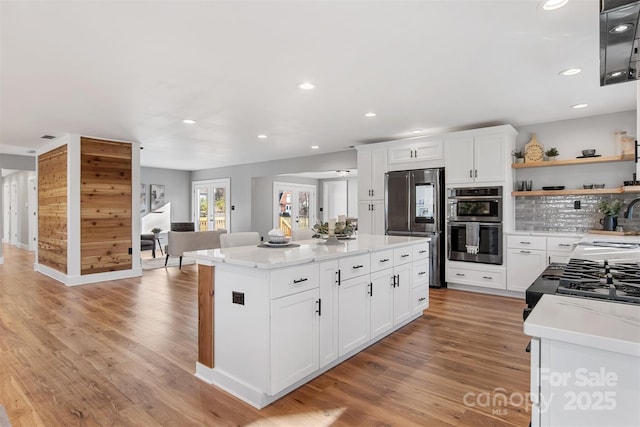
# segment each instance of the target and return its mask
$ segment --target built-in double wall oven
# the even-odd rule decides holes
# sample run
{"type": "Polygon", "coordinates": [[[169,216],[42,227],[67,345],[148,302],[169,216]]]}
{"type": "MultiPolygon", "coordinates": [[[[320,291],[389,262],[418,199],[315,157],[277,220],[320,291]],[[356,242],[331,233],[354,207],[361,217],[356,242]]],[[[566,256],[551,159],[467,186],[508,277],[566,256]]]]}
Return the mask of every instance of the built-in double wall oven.
{"type": "Polygon", "coordinates": [[[448,256],[450,260],[502,265],[503,261],[503,229],[502,220],[503,216],[502,187],[479,187],[475,188],[449,188],[448,193],[448,224],[447,228],[448,238],[448,256]],[[469,242],[477,243],[470,247],[469,242]]]}

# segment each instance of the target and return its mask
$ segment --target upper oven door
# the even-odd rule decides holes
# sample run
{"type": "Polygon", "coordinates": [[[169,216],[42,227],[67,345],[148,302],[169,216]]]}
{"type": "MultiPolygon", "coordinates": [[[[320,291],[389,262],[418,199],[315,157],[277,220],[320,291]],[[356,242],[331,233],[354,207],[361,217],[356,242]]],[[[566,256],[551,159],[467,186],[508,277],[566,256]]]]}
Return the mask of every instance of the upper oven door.
{"type": "Polygon", "coordinates": [[[498,222],[502,222],[502,200],[500,197],[486,196],[453,196],[449,198],[449,221],[471,221],[498,222]]]}

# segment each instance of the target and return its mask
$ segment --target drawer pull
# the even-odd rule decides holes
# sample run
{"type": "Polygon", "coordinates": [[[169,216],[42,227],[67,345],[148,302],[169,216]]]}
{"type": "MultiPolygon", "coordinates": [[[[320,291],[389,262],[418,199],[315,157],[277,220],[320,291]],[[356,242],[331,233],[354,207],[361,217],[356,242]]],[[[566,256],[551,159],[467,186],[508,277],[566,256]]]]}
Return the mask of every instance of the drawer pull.
{"type": "Polygon", "coordinates": [[[382,263],[387,262],[390,260],[388,259],[384,258],[386,259],[380,259],[379,262],[382,263]]]}
{"type": "Polygon", "coordinates": [[[358,269],[363,267],[363,265],[356,265],[351,267],[353,268],[351,269],[358,269]]]}
{"type": "Polygon", "coordinates": [[[307,278],[302,278],[298,279],[295,279],[294,278],[293,283],[296,284],[307,281],[309,279],[307,278]]]}
{"type": "Polygon", "coordinates": [[[523,244],[531,244],[531,242],[527,241],[521,241],[518,243],[523,244]]]}
{"type": "Polygon", "coordinates": [[[563,247],[571,247],[571,244],[558,244],[558,246],[563,247]]]}
{"type": "Polygon", "coordinates": [[[403,254],[402,253],[401,258],[405,258],[411,255],[407,254],[403,254]]]}
{"type": "Polygon", "coordinates": [[[523,254],[529,254],[532,252],[530,251],[522,250],[518,251],[523,254]]]}
{"type": "Polygon", "coordinates": [[[428,251],[426,250],[420,250],[419,253],[420,254],[426,253],[428,251]]]}
{"type": "Polygon", "coordinates": [[[420,302],[424,301],[425,299],[426,301],[426,297],[421,297],[417,300],[420,302]]]}
{"type": "Polygon", "coordinates": [[[461,273],[456,273],[456,276],[465,276],[465,274],[461,273]]]}
{"type": "Polygon", "coordinates": [[[493,280],[493,277],[489,276],[483,276],[483,279],[493,280]]]}
{"type": "Polygon", "coordinates": [[[418,275],[422,275],[426,274],[426,271],[422,271],[418,273],[418,275]]]}

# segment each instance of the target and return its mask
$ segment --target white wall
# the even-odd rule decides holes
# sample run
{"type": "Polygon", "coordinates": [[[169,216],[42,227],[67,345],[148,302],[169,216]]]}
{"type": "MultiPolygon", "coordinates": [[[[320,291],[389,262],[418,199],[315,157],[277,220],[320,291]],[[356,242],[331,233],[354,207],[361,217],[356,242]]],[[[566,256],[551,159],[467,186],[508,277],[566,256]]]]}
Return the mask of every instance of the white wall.
{"type": "MultiPolygon", "coordinates": [[[[147,211],[149,211],[150,184],[157,184],[165,186],[165,201],[172,204],[167,206],[170,216],[170,222],[188,222],[192,221],[191,212],[191,175],[190,171],[174,170],[157,168],[141,167],[141,184],[145,184],[147,192],[147,211]]],[[[158,214],[148,214],[140,216],[145,217],[149,215],[156,216],[158,214]]],[[[148,233],[148,230],[142,229],[142,233],[148,233]]],[[[145,220],[153,222],[156,221],[148,218],[145,220]]],[[[160,227],[167,231],[169,227],[160,227]]]]}
{"type": "MultiPolygon", "coordinates": [[[[17,187],[17,202],[16,206],[12,207],[17,213],[17,222],[16,226],[17,236],[16,246],[26,250],[29,248],[29,231],[28,198],[28,179],[35,176],[35,172],[27,171],[20,171],[9,175],[2,179],[2,188],[6,182],[10,187],[15,183],[17,187]]],[[[3,209],[9,207],[11,199],[4,201],[3,209]]]]}
{"type": "MultiPolygon", "coordinates": [[[[264,230],[262,219],[257,219],[258,223],[254,227],[252,223],[254,212],[252,205],[253,189],[253,178],[260,177],[270,177],[276,175],[292,173],[309,172],[343,169],[355,169],[357,165],[356,153],[354,149],[340,152],[304,157],[232,166],[222,168],[202,170],[192,172],[192,180],[200,180],[224,178],[230,178],[231,194],[231,205],[235,207],[231,212],[231,232],[256,230],[257,231],[264,230]]],[[[255,217],[259,217],[264,202],[258,202],[255,217]]],[[[265,197],[260,192],[257,197],[265,197]]],[[[262,188],[265,184],[256,183],[262,188]]]]}

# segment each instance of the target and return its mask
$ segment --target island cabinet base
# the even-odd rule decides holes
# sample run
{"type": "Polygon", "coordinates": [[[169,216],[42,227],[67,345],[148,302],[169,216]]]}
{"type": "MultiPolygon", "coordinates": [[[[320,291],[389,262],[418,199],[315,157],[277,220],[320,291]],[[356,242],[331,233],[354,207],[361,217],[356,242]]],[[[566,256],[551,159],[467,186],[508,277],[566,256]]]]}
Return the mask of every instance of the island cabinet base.
{"type": "Polygon", "coordinates": [[[212,369],[200,363],[196,363],[196,369],[195,376],[202,380],[223,390],[258,409],[262,409],[272,403],[315,378],[350,358],[394,332],[421,317],[422,313],[413,316],[384,334],[344,355],[282,390],[274,395],[270,395],[259,389],[243,381],[236,376],[218,367],[212,369]]]}
{"type": "MultiPolygon", "coordinates": [[[[225,262],[206,264],[206,260],[199,264],[199,282],[200,314],[199,334],[210,334],[212,341],[201,335],[196,377],[215,385],[257,408],[262,408],[421,316],[428,305],[428,275],[429,257],[427,240],[409,241],[408,244],[376,247],[371,250],[354,250],[352,254],[335,256],[329,259],[305,261],[271,268],[257,268],[225,262]]],[[[317,247],[317,251],[325,251],[325,247],[317,247]]]]}

